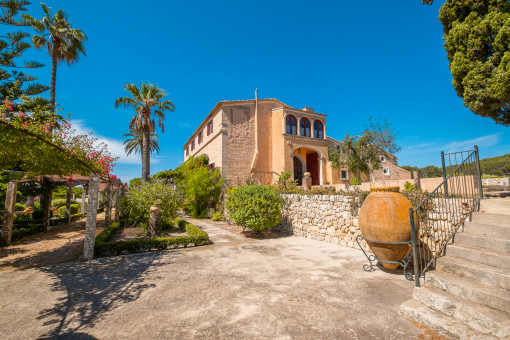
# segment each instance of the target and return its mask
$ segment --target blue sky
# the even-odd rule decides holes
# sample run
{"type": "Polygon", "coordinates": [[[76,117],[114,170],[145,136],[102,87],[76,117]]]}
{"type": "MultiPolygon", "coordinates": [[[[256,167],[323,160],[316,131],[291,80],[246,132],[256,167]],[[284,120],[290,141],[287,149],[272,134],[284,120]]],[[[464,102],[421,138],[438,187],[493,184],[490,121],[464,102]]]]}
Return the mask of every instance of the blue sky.
{"type": "MultiPolygon", "coordinates": [[[[397,154],[399,165],[440,165],[440,151],[462,151],[478,144],[482,158],[496,156],[510,152],[510,128],[496,125],[489,119],[476,116],[465,107],[453,89],[442,38],[442,26],[437,18],[439,9],[444,2],[436,0],[432,6],[422,5],[420,0],[368,1],[162,1],[88,1],[65,0],[45,2],[54,10],[61,8],[68,12],[71,24],[88,34],[87,55],[69,68],[65,63],[59,65],[57,83],[57,102],[72,116],[73,124],[81,131],[91,131],[109,144],[113,153],[121,157],[114,171],[124,180],[140,176],[139,156],[126,157],[122,151],[122,134],[126,132],[132,112],[113,108],[115,99],[127,94],[123,88],[124,83],[151,82],[166,90],[177,110],[167,114],[164,134],[160,134],[160,153],[152,158],[151,173],[176,167],[183,161],[182,145],[219,100],[254,99],[254,89],[258,88],[260,98],[276,98],[295,108],[308,106],[327,116],[327,133],[334,138],[342,139],[344,135],[361,133],[370,116],[387,119],[400,132],[397,142],[403,149],[397,154]]],[[[28,56],[36,58],[48,66],[35,72],[43,83],[49,84],[51,62],[45,51],[31,51],[28,56]]],[[[36,2],[28,8],[35,18],[43,17],[40,6],[36,2]]]]}

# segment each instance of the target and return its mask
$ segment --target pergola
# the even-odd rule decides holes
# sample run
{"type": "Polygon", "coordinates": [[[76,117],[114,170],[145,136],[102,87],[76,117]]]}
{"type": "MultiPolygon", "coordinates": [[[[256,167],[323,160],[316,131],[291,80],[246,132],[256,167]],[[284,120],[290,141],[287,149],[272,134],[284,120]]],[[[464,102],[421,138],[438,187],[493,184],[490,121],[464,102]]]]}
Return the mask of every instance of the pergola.
{"type": "MultiPolygon", "coordinates": [[[[121,197],[124,193],[126,186],[120,179],[106,178],[100,178],[99,175],[93,173],[89,176],[85,176],[77,174],[69,176],[60,176],[52,175],[38,176],[31,178],[26,178],[19,181],[12,181],[8,184],[2,229],[1,246],[9,246],[11,242],[17,187],[18,182],[38,182],[42,184],[52,184],[58,186],[67,186],[66,205],[66,214],[70,223],[71,219],[71,202],[72,188],[78,186],[83,186],[81,202],[81,212],[85,213],[85,202],[88,201],[86,220],[84,251],[83,258],[89,260],[94,257],[94,250],[95,234],[97,223],[97,210],[99,206],[99,194],[102,193],[105,204],[105,227],[109,228],[112,218],[111,214],[113,206],[116,208],[114,217],[115,221],[119,219],[119,202],[121,197]]],[[[43,227],[46,231],[50,229],[51,201],[51,191],[43,196],[42,204],[43,214],[43,227]]]]}

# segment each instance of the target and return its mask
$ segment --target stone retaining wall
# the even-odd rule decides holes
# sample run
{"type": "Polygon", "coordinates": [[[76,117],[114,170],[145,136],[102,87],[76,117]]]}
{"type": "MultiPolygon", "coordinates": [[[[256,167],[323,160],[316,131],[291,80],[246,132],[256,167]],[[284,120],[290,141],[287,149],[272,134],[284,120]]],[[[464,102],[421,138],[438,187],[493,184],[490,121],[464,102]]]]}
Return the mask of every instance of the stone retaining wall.
{"type": "MultiPolygon", "coordinates": [[[[284,195],[286,202],[282,210],[282,222],[276,227],[280,232],[309,238],[321,241],[329,242],[359,249],[356,238],[360,233],[357,216],[353,215],[351,202],[353,198],[349,196],[337,195],[294,195],[284,195]]],[[[363,247],[367,250],[369,249],[364,242],[363,247]]]]}

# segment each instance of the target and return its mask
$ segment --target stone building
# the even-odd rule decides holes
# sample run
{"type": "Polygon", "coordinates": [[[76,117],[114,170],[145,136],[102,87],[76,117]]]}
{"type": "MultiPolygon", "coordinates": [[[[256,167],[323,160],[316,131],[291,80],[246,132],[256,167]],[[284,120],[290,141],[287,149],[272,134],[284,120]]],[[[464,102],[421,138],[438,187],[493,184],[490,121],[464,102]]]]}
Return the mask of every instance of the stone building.
{"type": "MultiPolygon", "coordinates": [[[[336,184],[348,184],[351,179],[347,167],[333,168],[328,158],[328,148],[337,146],[341,142],[327,136],[326,115],[315,112],[312,108],[295,109],[275,99],[254,99],[250,100],[222,101],[217,104],[199,126],[184,145],[184,161],[191,157],[207,153],[210,162],[209,166],[221,168],[223,176],[232,185],[239,185],[251,178],[261,184],[272,184],[282,171],[290,171],[300,184],[305,172],[310,172],[313,185],[336,184]]],[[[396,166],[396,157],[381,150],[382,168],[371,173],[373,180],[379,179],[412,178],[409,172],[396,166]]]]}

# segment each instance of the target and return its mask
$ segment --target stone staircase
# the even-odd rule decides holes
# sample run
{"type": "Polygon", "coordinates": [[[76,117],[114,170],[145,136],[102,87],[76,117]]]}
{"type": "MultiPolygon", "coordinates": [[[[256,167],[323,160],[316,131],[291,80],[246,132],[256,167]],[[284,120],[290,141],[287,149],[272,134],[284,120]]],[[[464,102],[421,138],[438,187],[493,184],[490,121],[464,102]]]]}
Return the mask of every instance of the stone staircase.
{"type": "Polygon", "coordinates": [[[438,259],[436,269],[426,273],[422,287],[416,287],[413,294],[413,299],[405,302],[401,305],[401,313],[449,337],[456,339],[510,339],[510,199],[490,199],[481,201],[480,212],[473,213],[471,221],[464,224],[464,231],[458,233],[453,244],[447,246],[446,255],[438,259]]]}

